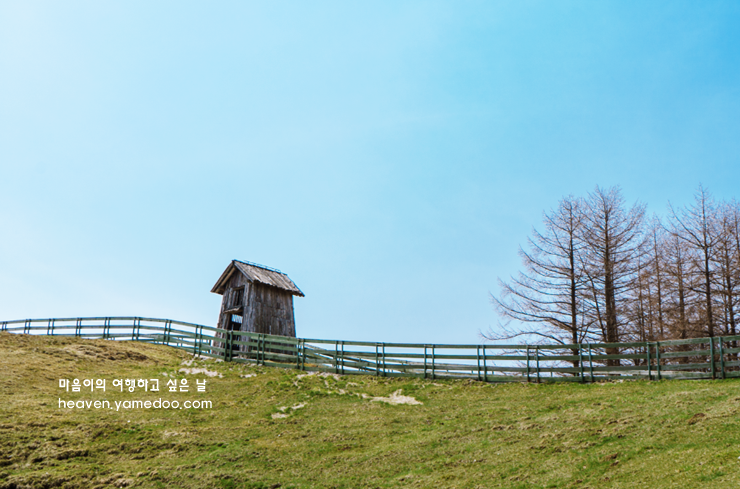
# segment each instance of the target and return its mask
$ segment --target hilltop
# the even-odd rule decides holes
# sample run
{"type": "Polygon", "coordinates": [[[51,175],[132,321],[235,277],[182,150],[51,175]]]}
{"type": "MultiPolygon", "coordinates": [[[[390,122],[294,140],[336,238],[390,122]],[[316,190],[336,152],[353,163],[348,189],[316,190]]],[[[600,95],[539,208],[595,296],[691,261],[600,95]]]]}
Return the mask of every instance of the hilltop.
{"type": "Polygon", "coordinates": [[[489,384],[473,381],[417,380],[356,376],[310,375],[297,371],[198,359],[170,347],[142,343],[4,334],[0,334],[0,488],[43,487],[325,488],[404,487],[632,487],[639,482],[654,487],[720,487],[739,483],[740,381],[638,381],[583,385],[489,384]],[[124,408],[124,402],[159,400],[213,404],[199,409],[124,408]],[[59,379],[107,379],[106,391],[68,392],[59,386],[59,379]],[[155,379],[160,379],[158,392],[120,390],[112,385],[113,379],[155,379]],[[189,392],[168,392],[167,380],[187,378],[189,392]],[[60,407],[60,401],[87,401],[90,408],[60,407]],[[206,381],[206,392],[197,392],[195,380],[206,381]],[[95,409],[95,401],[107,401],[114,407],[95,409]]]}

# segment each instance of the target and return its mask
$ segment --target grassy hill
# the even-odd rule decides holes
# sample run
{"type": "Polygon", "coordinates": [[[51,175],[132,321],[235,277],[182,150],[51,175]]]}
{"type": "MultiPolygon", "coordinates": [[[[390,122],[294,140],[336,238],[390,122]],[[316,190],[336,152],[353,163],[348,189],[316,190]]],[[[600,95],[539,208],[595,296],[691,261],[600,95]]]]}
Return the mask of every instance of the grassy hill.
{"type": "Polygon", "coordinates": [[[302,372],[197,359],[168,347],[138,343],[1,334],[0,339],[0,488],[42,487],[327,488],[444,487],[468,488],[511,487],[634,487],[639,483],[651,487],[726,487],[740,483],[740,380],[631,382],[585,385],[486,384],[473,381],[442,381],[308,375],[302,372]],[[211,409],[123,408],[123,402],[160,400],[211,401],[211,409]],[[59,379],[107,379],[106,391],[70,393],[59,387],[59,379]],[[129,391],[112,387],[113,379],[160,379],[160,392],[129,391]],[[189,392],[168,392],[166,380],[188,378],[189,392]],[[60,401],[90,401],[90,408],[59,407],[60,401]],[[196,392],[195,380],[206,380],[206,392],[196,392]],[[108,401],[114,408],[94,408],[95,401],[108,401]]]}

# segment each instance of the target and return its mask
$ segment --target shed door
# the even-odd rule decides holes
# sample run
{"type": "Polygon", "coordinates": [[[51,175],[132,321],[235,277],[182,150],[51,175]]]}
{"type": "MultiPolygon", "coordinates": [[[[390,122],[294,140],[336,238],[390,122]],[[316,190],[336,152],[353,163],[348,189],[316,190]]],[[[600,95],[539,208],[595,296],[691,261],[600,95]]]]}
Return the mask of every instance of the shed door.
{"type": "MultiPolygon", "coordinates": [[[[243,315],[232,314],[229,319],[228,330],[236,331],[240,331],[242,325],[243,319],[243,315]]],[[[232,351],[236,351],[240,350],[241,345],[237,345],[232,343],[232,351]]],[[[232,335],[233,341],[242,341],[242,337],[237,335],[232,335]]]]}

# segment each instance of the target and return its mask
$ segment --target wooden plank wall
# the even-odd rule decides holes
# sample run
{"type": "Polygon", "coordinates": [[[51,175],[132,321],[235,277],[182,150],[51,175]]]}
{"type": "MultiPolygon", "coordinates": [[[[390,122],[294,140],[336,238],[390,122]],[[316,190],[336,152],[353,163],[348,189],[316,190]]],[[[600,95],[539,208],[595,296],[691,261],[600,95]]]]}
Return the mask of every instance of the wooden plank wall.
{"type": "Polygon", "coordinates": [[[243,330],[258,333],[292,337],[296,337],[293,304],[293,296],[289,292],[273,287],[257,283],[253,283],[250,289],[249,298],[249,306],[245,316],[247,329],[243,330]]]}
{"type": "MultiPolygon", "coordinates": [[[[232,308],[232,296],[235,288],[245,286],[244,301],[244,305],[242,309],[242,316],[246,318],[247,301],[251,284],[246,279],[243,274],[236,271],[229,280],[223,294],[221,308],[217,327],[222,330],[230,330],[231,313],[224,312],[232,308]]],[[[224,333],[217,333],[216,338],[224,338],[224,333]]],[[[226,346],[222,343],[216,343],[215,346],[222,348],[226,346]]],[[[243,321],[242,328],[246,327],[243,321]]],[[[249,331],[247,328],[245,331],[249,331]]]]}

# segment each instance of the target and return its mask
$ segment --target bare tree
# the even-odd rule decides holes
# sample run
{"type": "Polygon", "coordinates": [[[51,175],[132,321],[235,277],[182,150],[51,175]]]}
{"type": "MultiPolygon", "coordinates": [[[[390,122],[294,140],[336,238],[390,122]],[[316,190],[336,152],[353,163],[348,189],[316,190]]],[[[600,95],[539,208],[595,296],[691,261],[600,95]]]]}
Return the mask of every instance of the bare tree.
{"type": "Polygon", "coordinates": [[[665,238],[663,226],[658,218],[654,217],[650,232],[651,244],[650,242],[653,264],[653,271],[655,278],[655,304],[658,315],[658,328],[660,332],[660,339],[665,338],[665,322],[663,296],[665,260],[664,244],[665,238]]]}
{"type": "Polygon", "coordinates": [[[667,279],[664,291],[666,303],[666,322],[670,331],[670,337],[677,339],[685,339],[692,336],[692,326],[690,321],[692,305],[695,301],[690,283],[691,277],[691,262],[687,244],[673,233],[666,236],[664,249],[665,253],[665,271],[667,279]]]}
{"type": "MultiPolygon", "coordinates": [[[[494,340],[510,339],[522,335],[534,335],[564,344],[596,341],[602,343],[638,342],[738,334],[740,317],[740,203],[735,201],[715,203],[708,191],[699,185],[693,204],[678,210],[669,205],[668,225],[655,216],[646,226],[644,205],[637,203],[628,208],[618,187],[606,188],[597,187],[583,199],[570,196],[561,200],[556,209],[544,214],[542,233],[534,228],[525,248],[518,249],[525,270],[506,281],[499,279],[500,293],[490,298],[503,320],[498,331],[489,330],[483,337],[494,340]]],[[[618,346],[605,349],[608,355],[619,354],[618,346]]],[[[607,361],[607,365],[618,365],[619,361],[607,361]]]]}
{"type": "Polygon", "coordinates": [[[544,231],[540,232],[534,228],[528,242],[528,251],[520,247],[519,254],[525,269],[507,282],[499,279],[500,295],[490,297],[498,312],[508,321],[500,326],[504,333],[498,334],[491,331],[483,336],[488,339],[508,339],[523,335],[536,335],[562,343],[580,343],[588,331],[588,325],[580,314],[582,290],[584,286],[580,255],[583,251],[581,203],[579,199],[569,196],[561,200],[557,209],[543,217],[544,231]],[[507,328],[512,320],[527,324],[546,325],[546,328],[527,327],[514,330],[507,328]]]}
{"type": "Polygon", "coordinates": [[[626,307],[630,324],[625,332],[637,341],[654,341],[665,338],[666,331],[665,322],[665,306],[664,297],[666,285],[665,268],[665,237],[666,233],[658,217],[654,215],[645,233],[646,242],[641,254],[637,254],[636,278],[627,292],[625,297],[626,307]]]}
{"type": "Polygon", "coordinates": [[[740,292],[740,235],[740,208],[736,201],[724,203],[720,206],[717,222],[717,249],[714,257],[716,273],[715,285],[721,299],[723,326],[723,333],[729,335],[736,335],[736,314],[740,292]]]}
{"type": "Polygon", "coordinates": [[[652,308],[653,304],[650,270],[643,262],[643,256],[637,256],[637,275],[632,287],[632,293],[625,303],[626,315],[631,327],[624,331],[620,335],[624,340],[624,332],[634,337],[634,340],[642,342],[652,340],[654,335],[653,326],[654,321],[652,308]]]}
{"type": "MultiPolygon", "coordinates": [[[[626,309],[623,303],[626,299],[626,295],[637,280],[640,265],[638,259],[644,252],[645,242],[643,234],[645,205],[637,203],[627,210],[619,187],[605,189],[598,187],[584,201],[584,214],[583,239],[587,246],[587,261],[585,269],[588,275],[591,286],[592,308],[597,314],[596,320],[602,325],[603,341],[607,343],[616,343],[620,341],[620,331],[627,322],[626,309]]],[[[609,348],[606,354],[618,354],[617,348],[609,348]]]]}
{"type": "MultiPolygon", "coordinates": [[[[728,213],[732,239],[734,239],[734,249],[735,253],[734,268],[732,273],[735,283],[740,283],[740,203],[734,199],[728,204],[729,211],[728,213]]],[[[735,335],[736,333],[736,321],[734,317],[734,314],[735,306],[730,312],[731,328],[730,334],[735,335]]],[[[731,341],[731,348],[737,348],[738,342],[736,341],[731,341]]],[[[735,359],[739,358],[736,352],[734,355],[735,359]]]]}
{"type": "Polygon", "coordinates": [[[654,216],[650,225],[649,234],[648,253],[650,257],[651,273],[655,290],[651,300],[654,305],[654,321],[658,329],[657,334],[650,338],[650,341],[665,338],[664,296],[665,253],[664,249],[665,235],[665,231],[658,217],[654,216]]]}
{"type": "Polygon", "coordinates": [[[716,227],[716,206],[709,192],[700,185],[695,195],[695,201],[693,205],[686,207],[679,212],[670,206],[672,224],[670,229],[674,235],[686,242],[694,253],[698,272],[702,277],[702,281],[704,300],[704,316],[705,332],[710,337],[714,336],[713,290],[712,283],[714,270],[712,266],[714,256],[719,239],[716,227]]]}

